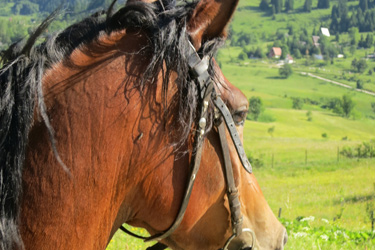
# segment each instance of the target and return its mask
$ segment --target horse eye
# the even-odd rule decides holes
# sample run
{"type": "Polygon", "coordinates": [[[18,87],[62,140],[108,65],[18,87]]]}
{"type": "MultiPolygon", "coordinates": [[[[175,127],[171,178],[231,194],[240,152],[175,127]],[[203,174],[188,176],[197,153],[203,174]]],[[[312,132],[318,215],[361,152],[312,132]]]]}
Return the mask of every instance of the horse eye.
{"type": "Polygon", "coordinates": [[[235,111],[232,116],[233,118],[233,122],[234,120],[235,125],[239,126],[243,126],[246,119],[246,118],[248,111],[249,110],[242,110],[240,111],[235,111]]]}

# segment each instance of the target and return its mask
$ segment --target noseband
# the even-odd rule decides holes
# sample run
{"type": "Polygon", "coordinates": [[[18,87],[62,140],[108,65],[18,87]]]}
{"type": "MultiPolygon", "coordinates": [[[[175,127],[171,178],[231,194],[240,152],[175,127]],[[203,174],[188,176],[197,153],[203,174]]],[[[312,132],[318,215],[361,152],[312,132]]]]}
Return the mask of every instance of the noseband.
{"type": "MultiPolygon", "coordinates": [[[[226,250],[233,239],[241,235],[242,231],[252,234],[252,245],[250,249],[253,249],[255,242],[255,235],[253,231],[247,228],[243,229],[242,226],[243,218],[241,212],[241,205],[238,195],[238,190],[235,184],[234,176],[225,129],[226,125],[240,160],[244,168],[248,173],[252,174],[252,168],[250,163],[247,158],[231,114],[228,108],[220,96],[216,93],[213,80],[208,71],[209,63],[209,57],[200,58],[194,47],[189,40],[189,54],[188,63],[192,77],[197,80],[200,96],[200,118],[198,124],[198,132],[194,141],[194,148],[189,176],[189,181],[187,185],[183,201],[178,214],[173,224],[165,231],[149,237],[145,237],[134,234],[122,226],[119,228],[124,232],[134,237],[142,239],[146,242],[155,240],[159,241],[171,235],[177,228],[180,224],[186,211],[198,170],[199,170],[207,123],[209,102],[212,101],[215,107],[215,116],[214,125],[218,130],[224,161],[224,171],[227,189],[227,193],[231,215],[232,234],[225,243],[224,247],[218,250],[226,250]]],[[[146,249],[151,250],[161,250],[168,247],[161,243],[157,243],[153,246],[146,249]]]]}

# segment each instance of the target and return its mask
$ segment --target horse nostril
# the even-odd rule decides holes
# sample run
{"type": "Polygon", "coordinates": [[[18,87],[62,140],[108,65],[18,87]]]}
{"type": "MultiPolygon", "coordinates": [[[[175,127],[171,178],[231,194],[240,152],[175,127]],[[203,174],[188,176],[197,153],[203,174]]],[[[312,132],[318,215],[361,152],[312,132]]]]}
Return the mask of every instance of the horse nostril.
{"type": "Polygon", "coordinates": [[[288,239],[288,235],[286,231],[285,231],[284,235],[283,244],[284,245],[287,243],[288,239]]]}

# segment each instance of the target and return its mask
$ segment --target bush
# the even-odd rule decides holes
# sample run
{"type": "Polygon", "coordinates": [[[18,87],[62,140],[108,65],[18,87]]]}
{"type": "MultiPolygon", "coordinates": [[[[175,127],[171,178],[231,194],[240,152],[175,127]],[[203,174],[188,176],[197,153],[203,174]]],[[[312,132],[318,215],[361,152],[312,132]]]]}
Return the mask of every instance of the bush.
{"type": "Polygon", "coordinates": [[[364,143],[358,145],[354,147],[345,146],[340,152],[340,154],[349,158],[371,158],[375,157],[375,140],[372,140],[368,142],[362,142],[364,143]]]}
{"type": "Polygon", "coordinates": [[[351,65],[354,70],[359,73],[363,73],[366,69],[368,66],[366,60],[364,59],[356,60],[358,59],[353,59],[351,65]]]}
{"type": "Polygon", "coordinates": [[[269,130],[267,131],[273,138],[274,129],[275,131],[275,126],[273,126],[267,129],[269,130]]]}
{"type": "Polygon", "coordinates": [[[360,80],[357,80],[356,84],[356,88],[359,89],[363,89],[363,85],[364,85],[363,81],[359,79],[360,80]]]}
{"type": "Polygon", "coordinates": [[[292,67],[288,64],[284,64],[279,70],[279,74],[282,78],[286,79],[287,78],[293,73],[292,71],[292,67]]]}
{"type": "Polygon", "coordinates": [[[312,121],[312,112],[310,111],[309,110],[306,114],[307,118],[307,121],[312,121]]]}
{"type": "Polygon", "coordinates": [[[259,123],[260,122],[267,123],[275,122],[277,120],[274,117],[266,112],[264,112],[260,114],[258,118],[259,123]]]}
{"type": "Polygon", "coordinates": [[[262,158],[264,157],[260,156],[259,158],[252,157],[254,156],[250,153],[248,155],[248,159],[252,166],[256,168],[260,168],[264,166],[264,162],[262,158]]]}
{"type": "Polygon", "coordinates": [[[241,60],[243,60],[248,59],[247,54],[243,51],[239,53],[241,54],[238,55],[238,59],[241,60]]]}
{"type": "Polygon", "coordinates": [[[292,97],[293,105],[292,103],[292,108],[294,109],[298,109],[298,110],[302,109],[303,105],[303,100],[301,98],[297,97],[292,97]]]}
{"type": "Polygon", "coordinates": [[[257,121],[259,116],[263,110],[263,105],[262,101],[260,97],[251,97],[249,100],[249,107],[248,118],[251,120],[257,121]]]}

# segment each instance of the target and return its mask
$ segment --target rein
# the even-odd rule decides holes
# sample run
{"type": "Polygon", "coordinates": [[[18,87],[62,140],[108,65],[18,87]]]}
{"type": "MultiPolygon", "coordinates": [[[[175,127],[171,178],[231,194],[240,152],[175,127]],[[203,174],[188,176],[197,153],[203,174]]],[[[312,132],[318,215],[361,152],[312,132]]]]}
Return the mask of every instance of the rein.
{"type": "MultiPolygon", "coordinates": [[[[224,171],[227,189],[227,193],[231,215],[232,234],[225,243],[224,247],[218,250],[226,250],[233,239],[241,235],[242,232],[249,232],[252,236],[252,250],[255,243],[255,235],[253,231],[247,228],[243,229],[242,226],[243,218],[241,212],[241,204],[239,200],[238,193],[233,174],[233,171],[225,129],[226,125],[240,160],[244,168],[248,173],[252,174],[252,168],[250,163],[247,158],[231,114],[228,108],[221,98],[216,92],[214,87],[214,83],[208,71],[209,63],[209,57],[200,58],[194,47],[189,40],[189,53],[188,64],[192,75],[197,80],[201,98],[200,117],[198,124],[199,129],[195,136],[194,149],[193,153],[189,176],[189,181],[186,187],[185,195],[177,216],[173,224],[165,231],[149,237],[145,237],[134,234],[122,226],[119,228],[124,232],[136,238],[142,239],[146,242],[155,240],[159,241],[171,235],[178,227],[182,221],[187,208],[201,160],[204,141],[204,137],[206,130],[209,101],[212,100],[215,106],[215,118],[214,125],[218,130],[224,161],[224,171]]],[[[148,250],[162,250],[168,247],[159,242],[148,248],[148,250]]]]}

